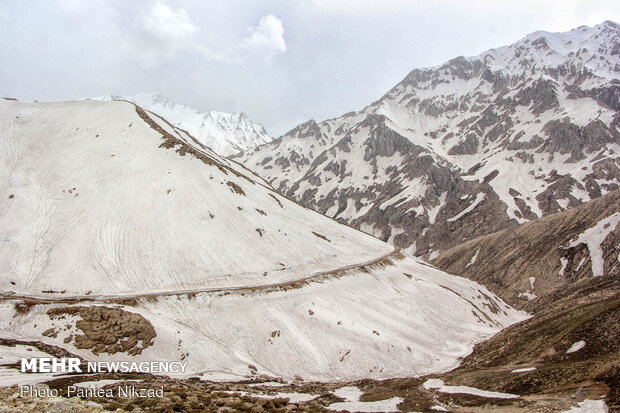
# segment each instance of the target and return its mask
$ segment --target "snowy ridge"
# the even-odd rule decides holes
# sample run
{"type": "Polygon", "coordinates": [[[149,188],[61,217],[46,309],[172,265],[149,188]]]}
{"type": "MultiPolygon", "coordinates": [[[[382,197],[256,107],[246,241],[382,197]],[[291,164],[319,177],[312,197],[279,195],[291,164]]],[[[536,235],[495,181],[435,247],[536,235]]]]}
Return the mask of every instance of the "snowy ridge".
{"type": "MultiPolygon", "coordinates": [[[[3,228],[2,261],[6,276],[0,282],[0,288],[20,294],[46,295],[81,296],[89,294],[122,295],[138,291],[145,293],[269,284],[294,280],[313,273],[328,271],[374,259],[391,251],[391,247],[346,226],[334,226],[333,221],[279,196],[239,165],[204,148],[205,161],[222,167],[210,167],[191,155],[179,156],[174,149],[162,147],[162,136],[140,117],[132,103],[84,101],[48,104],[1,103],[5,145],[11,151],[3,155],[4,192],[8,192],[0,219],[3,228]],[[219,234],[227,234],[227,242],[222,242],[219,234]],[[145,285],[143,277],[147,274],[150,282],[145,285]],[[232,272],[230,262],[238,263],[232,272]],[[300,231],[302,221],[306,230],[300,231]]],[[[150,120],[188,146],[192,139],[154,115],[150,120]]]]}
{"type": "Polygon", "coordinates": [[[209,147],[219,154],[225,156],[232,155],[271,141],[272,139],[262,125],[251,120],[243,113],[229,113],[214,111],[209,111],[205,113],[201,113],[187,106],[175,103],[163,95],[156,93],[144,93],[129,96],[123,95],[112,95],[93,99],[106,101],[115,100],[126,100],[134,103],[165,118],[175,126],[187,131],[204,145],[209,147]]]}

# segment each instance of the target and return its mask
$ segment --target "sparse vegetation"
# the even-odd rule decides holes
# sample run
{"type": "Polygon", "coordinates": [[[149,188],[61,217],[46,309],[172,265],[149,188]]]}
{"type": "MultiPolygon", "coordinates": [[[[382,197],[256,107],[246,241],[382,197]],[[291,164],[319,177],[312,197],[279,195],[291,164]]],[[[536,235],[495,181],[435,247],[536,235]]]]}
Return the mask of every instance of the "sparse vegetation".
{"type": "Polygon", "coordinates": [[[274,195],[270,193],[269,195],[276,201],[281,208],[283,208],[283,206],[280,200],[274,195]]]}
{"type": "Polygon", "coordinates": [[[21,314],[19,315],[27,314],[30,310],[32,306],[33,305],[25,302],[19,302],[14,304],[14,309],[16,314],[21,314]]]}
{"type": "Polygon", "coordinates": [[[311,231],[315,236],[324,240],[331,243],[331,239],[330,241],[328,238],[321,234],[314,231],[311,231]]]}
{"type": "MultiPolygon", "coordinates": [[[[229,172],[238,177],[244,179],[253,184],[256,184],[252,179],[230,167],[218,161],[204,152],[196,149],[179,138],[172,135],[161,127],[141,108],[131,102],[127,102],[134,105],[138,116],[143,120],[154,130],[161,134],[164,141],[159,147],[169,149],[177,147],[176,152],[183,156],[189,154],[193,156],[197,159],[208,165],[217,167],[222,172],[227,175],[229,172]]],[[[184,131],[197,145],[204,148],[204,146],[198,142],[185,131],[184,131]]],[[[164,122],[169,124],[166,120],[153,113],[164,122]]]]}
{"type": "Polygon", "coordinates": [[[233,182],[229,181],[227,181],[227,185],[230,187],[232,192],[238,194],[245,196],[246,195],[243,189],[237,184],[233,182]]]}

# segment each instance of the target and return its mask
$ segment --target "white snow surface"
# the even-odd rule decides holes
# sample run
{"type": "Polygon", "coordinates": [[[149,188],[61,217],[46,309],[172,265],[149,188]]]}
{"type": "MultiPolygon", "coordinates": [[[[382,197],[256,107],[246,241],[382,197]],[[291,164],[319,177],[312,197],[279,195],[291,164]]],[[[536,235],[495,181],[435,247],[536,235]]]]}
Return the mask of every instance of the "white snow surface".
{"type": "Polygon", "coordinates": [[[608,408],[603,400],[585,400],[577,404],[579,405],[568,410],[563,411],[562,413],[608,413],[608,408]]]}
{"type": "Polygon", "coordinates": [[[602,276],[604,273],[604,262],[601,244],[604,240],[616,227],[620,221],[620,212],[616,212],[608,217],[602,219],[594,226],[586,230],[577,237],[577,239],[571,242],[570,247],[573,247],[581,243],[587,244],[591,259],[592,271],[594,276],[602,276]]]}
{"type": "Polygon", "coordinates": [[[475,254],[474,254],[470,260],[470,262],[466,265],[466,269],[467,268],[474,264],[476,261],[481,248],[478,248],[475,254]]]}
{"type": "MultiPolygon", "coordinates": [[[[0,257],[1,293],[44,298],[91,298],[97,303],[105,297],[153,295],[130,306],[117,306],[147,318],[157,331],[154,343],[137,356],[98,354],[64,343],[64,339],[80,330],[62,328],[74,319],[50,320],[47,310],[68,304],[36,304],[26,313],[17,313],[14,299],[0,302],[0,337],[40,341],[66,349],[88,360],[122,361],[183,360],[188,362],[186,376],[245,379],[255,374],[248,366],[255,365],[258,373],[283,378],[329,381],[421,375],[452,369],[479,342],[511,324],[527,318],[527,314],[513,309],[485,288],[469,280],[444,273],[407,254],[394,254],[391,246],[280,197],[241,166],[206,149],[195,148],[208,162],[161,147],[162,137],[137,115],[131,103],[90,101],[30,104],[0,100],[0,257]],[[59,329],[58,337],[41,336],[49,328],[59,329]],[[296,286],[276,287],[297,280],[296,286]],[[391,257],[368,266],[386,255],[391,257]],[[201,291],[193,296],[180,293],[201,291]]],[[[160,126],[190,145],[192,138],[159,120],[160,126]]],[[[32,375],[10,376],[6,381],[33,380],[32,375]]]]}
{"type": "Polygon", "coordinates": [[[333,403],[326,408],[330,410],[341,411],[343,410],[359,412],[396,412],[400,411],[396,406],[404,400],[399,397],[394,397],[389,399],[369,402],[363,402],[359,400],[363,393],[359,388],[352,386],[347,386],[335,390],[331,393],[346,400],[347,401],[333,403]]]}
{"type": "MultiPolygon", "coordinates": [[[[98,356],[104,360],[177,360],[184,356],[188,364],[186,375],[222,376],[243,378],[252,374],[247,365],[256,365],[258,373],[291,379],[298,375],[307,380],[343,380],[415,376],[449,370],[457,366],[460,358],[468,354],[475,344],[513,323],[525,319],[526,315],[509,307],[486,289],[466,279],[446,274],[411,257],[405,257],[392,265],[376,266],[367,271],[351,270],[339,277],[327,279],[290,290],[198,294],[192,298],[181,296],[167,296],[152,300],[142,300],[139,305],[122,308],[141,314],[155,326],[157,335],[153,346],[145,349],[142,354],[133,358],[122,354],[98,356]],[[500,307],[497,314],[490,310],[495,306],[500,307]]],[[[61,331],[56,338],[42,337],[41,333],[53,326],[46,313],[50,306],[36,305],[25,315],[14,315],[13,302],[8,301],[0,307],[0,337],[8,333],[25,340],[37,339],[63,347],[63,339],[74,331],[61,331]]],[[[96,358],[87,350],[76,349],[71,344],[68,349],[87,359],[96,358]]]]}
{"type": "Polygon", "coordinates": [[[429,379],[422,385],[426,390],[431,389],[446,393],[455,394],[469,394],[489,398],[511,399],[518,398],[521,396],[515,394],[496,392],[483,390],[468,386],[453,386],[445,385],[443,381],[439,379],[429,379]]]}
{"type": "Polygon", "coordinates": [[[567,349],[566,354],[568,354],[576,352],[584,348],[586,344],[586,342],[582,340],[576,341],[578,342],[573,343],[569,349],[567,349]]]}
{"type": "Polygon", "coordinates": [[[486,193],[479,193],[471,204],[460,212],[460,213],[453,217],[447,219],[448,222],[452,222],[457,220],[461,218],[465,215],[472,211],[485,197],[486,193]]]}
{"type": "MultiPolygon", "coordinates": [[[[25,374],[16,369],[4,366],[0,366],[0,386],[23,385],[29,385],[38,383],[62,376],[62,374],[49,373],[33,374],[25,374]]],[[[13,346],[0,345],[0,364],[5,365],[9,364],[20,363],[22,358],[28,358],[51,357],[48,353],[41,351],[34,347],[29,345],[22,345],[18,344],[13,346]]],[[[12,338],[10,333],[6,335],[2,333],[2,336],[12,338]]]]}
{"type": "Polygon", "coordinates": [[[389,245],[289,201],[263,185],[262,181],[235,163],[205,150],[210,158],[233,169],[238,174],[207,165],[190,155],[181,156],[173,149],[160,148],[162,137],[140,118],[131,103],[87,101],[56,103],[23,103],[4,101],[0,102],[0,149],[0,267],[4,275],[0,280],[0,290],[21,295],[46,296],[127,295],[190,290],[256,286],[283,282],[372,260],[392,251],[389,245]],[[245,194],[234,193],[234,184],[245,194]]]}
{"type": "Polygon", "coordinates": [[[568,261],[566,258],[562,257],[561,256],[560,261],[561,267],[559,271],[559,277],[562,277],[564,274],[564,272],[568,263],[568,261]]]}
{"type": "Polygon", "coordinates": [[[106,101],[115,100],[125,100],[135,103],[144,108],[163,117],[175,126],[187,131],[204,145],[209,147],[220,155],[227,156],[251,149],[273,140],[262,125],[251,120],[243,113],[229,113],[214,111],[203,113],[184,105],[175,103],[159,93],[142,93],[134,95],[123,95],[115,94],[93,99],[106,101]]]}
{"type": "Polygon", "coordinates": [[[517,373],[528,372],[536,370],[536,367],[526,367],[524,368],[520,368],[512,370],[511,373],[517,373]]]}

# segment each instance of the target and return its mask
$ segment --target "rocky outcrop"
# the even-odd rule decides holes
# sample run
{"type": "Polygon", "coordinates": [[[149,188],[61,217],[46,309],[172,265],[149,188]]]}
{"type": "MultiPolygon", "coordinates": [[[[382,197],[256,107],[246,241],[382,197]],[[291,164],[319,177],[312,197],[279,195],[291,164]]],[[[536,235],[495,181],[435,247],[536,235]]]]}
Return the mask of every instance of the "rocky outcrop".
{"type": "Polygon", "coordinates": [[[152,345],[156,334],[152,324],[141,315],[118,308],[112,308],[101,306],[72,306],[49,309],[47,313],[50,319],[62,319],[68,316],[78,316],[82,319],[75,322],[75,327],[83,333],[72,337],[74,345],[79,349],[89,349],[96,355],[103,353],[114,354],[118,352],[125,352],[131,355],[141,354],[144,349],[152,345]]]}
{"type": "Polygon", "coordinates": [[[574,124],[567,119],[550,121],[544,126],[543,130],[549,137],[542,146],[542,150],[548,153],[570,154],[570,158],[565,162],[574,163],[585,158],[587,153],[593,153],[605,148],[605,145],[620,141],[620,136],[617,130],[611,129],[599,120],[595,120],[582,127],[574,124]]]}

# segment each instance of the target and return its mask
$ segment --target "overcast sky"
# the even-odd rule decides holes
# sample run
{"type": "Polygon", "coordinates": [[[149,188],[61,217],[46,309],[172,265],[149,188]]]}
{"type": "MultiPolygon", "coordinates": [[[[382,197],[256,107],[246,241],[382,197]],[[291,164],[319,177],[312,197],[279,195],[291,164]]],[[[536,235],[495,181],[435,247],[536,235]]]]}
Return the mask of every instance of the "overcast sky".
{"type": "Polygon", "coordinates": [[[596,0],[520,1],[402,0],[134,0],[0,0],[0,95],[26,100],[66,100],[120,93],[161,92],[176,102],[186,104],[198,110],[243,111],[256,121],[263,123],[271,135],[276,136],[310,118],[321,120],[359,109],[379,98],[414,68],[436,65],[459,55],[476,55],[488,49],[511,43],[536,30],[566,31],[581,25],[594,25],[609,19],[620,23],[620,2],[596,0]]]}

